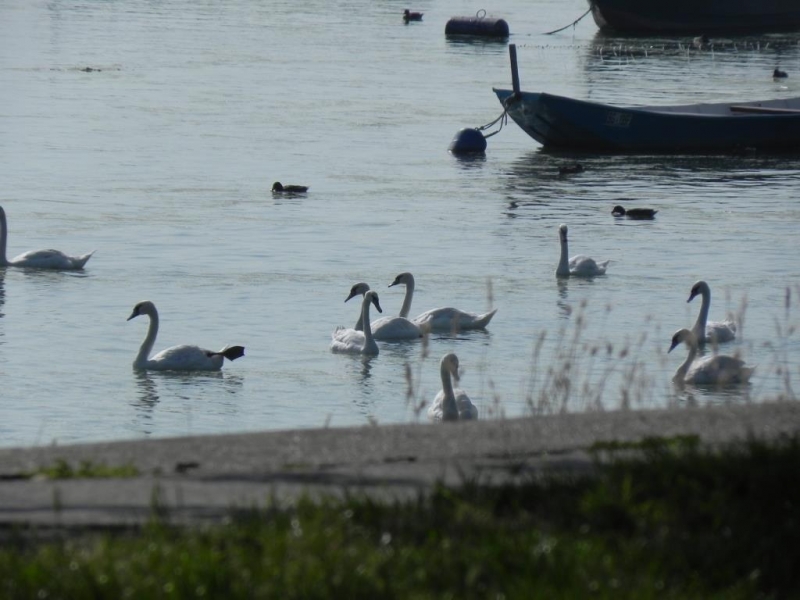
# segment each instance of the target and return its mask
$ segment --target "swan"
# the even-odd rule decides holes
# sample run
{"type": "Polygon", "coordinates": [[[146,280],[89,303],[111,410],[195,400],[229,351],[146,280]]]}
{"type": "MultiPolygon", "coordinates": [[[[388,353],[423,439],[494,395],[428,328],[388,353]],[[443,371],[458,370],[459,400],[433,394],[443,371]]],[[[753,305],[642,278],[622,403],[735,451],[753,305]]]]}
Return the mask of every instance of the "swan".
{"type": "Polygon", "coordinates": [[[709,342],[720,343],[731,341],[735,339],[736,331],[736,324],[730,319],[721,322],[707,321],[708,314],[710,306],[710,288],[705,281],[698,281],[693,285],[687,302],[691,302],[697,295],[702,295],[702,300],[700,312],[692,330],[697,338],[699,346],[709,342]]]}
{"type": "Polygon", "coordinates": [[[175,371],[216,371],[221,369],[224,357],[232,361],[244,355],[245,348],[241,346],[227,346],[219,351],[208,350],[192,345],[179,345],[170,347],[149,358],[158,332],[159,318],[155,305],[149,301],[143,301],[136,304],[127,320],[129,321],[138,316],[145,315],[150,316],[150,323],[146,337],[133,363],[134,370],[175,371]]]}
{"type": "Polygon", "coordinates": [[[428,411],[429,419],[436,422],[441,421],[473,420],[478,419],[478,411],[464,391],[459,388],[454,389],[451,381],[451,377],[458,383],[459,377],[458,373],[459,363],[457,355],[450,353],[441,358],[440,369],[442,384],[442,389],[436,396],[428,411]]]}
{"type": "MultiPolygon", "coordinates": [[[[373,336],[377,340],[385,341],[388,340],[401,340],[418,339],[423,337],[423,332],[420,327],[404,317],[396,317],[388,316],[377,319],[370,324],[373,336]]],[[[363,295],[370,290],[369,285],[364,282],[359,282],[351,287],[350,293],[345,300],[345,302],[358,295],[363,295]]],[[[359,317],[354,329],[359,331],[363,330],[361,314],[359,317]]]]}
{"type": "MultiPolygon", "coordinates": [[[[482,314],[471,313],[450,307],[444,307],[429,310],[410,320],[423,330],[432,331],[443,331],[464,330],[483,329],[488,325],[498,309],[482,314]]],[[[408,318],[415,287],[415,281],[413,275],[407,271],[396,276],[394,280],[388,287],[403,284],[407,287],[400,313],[401,317],[408,318]]]]}
{"type": "Polygon", "coordinates": [[[698,350],[698,343],[697,338],[693,331],[683,328],[673,335],[669,353],[683,341],[689,348],[689,353],[683,364],[676,371],[672,381],[679,384],[686,383],[704,385],[720,385],[742,383],[748,382],[756,367],[747,367],[741,359],[732,356],[722,355],[705,356],[695,360],[698,350]]]}
{"type": "Polygon", "coordinates": [[[362,321],[364,324],[364,330],[360,331],[356,329],[349,329],[342,327],[338,327],[332,334],[331,350],[335,352],[350,353],[354,353],[366,355],[379,355],[379,349],[373,336],[369,320],[369,309],[370,303],[373,303],[378,311],[382,313],[377,292],[370,290],[364,294],[362,302],[362,321]]]}
{"type": "Polygon", "coordinates": [[[56,250],[49,249],[30,251],[21,254],[10,260],[6,259],[7,235],[7,224],[5,211],[0,206],[0,266],[8,266],[28,268],[64,270],[81,270],[95,251],[79,256],[70,256],[56,250]]]}
{"type": "Polygon", "coordinates": [[[587,256],[581,255],[577,255],[568,259],[568,243],[567,236],[568,228],[564,223],[559,226],[559,234],[561,251],[560,260],[555,273],[556,277],[592,277],[605,274],[609,260],[598,263],[593,259],[587,256]]]}

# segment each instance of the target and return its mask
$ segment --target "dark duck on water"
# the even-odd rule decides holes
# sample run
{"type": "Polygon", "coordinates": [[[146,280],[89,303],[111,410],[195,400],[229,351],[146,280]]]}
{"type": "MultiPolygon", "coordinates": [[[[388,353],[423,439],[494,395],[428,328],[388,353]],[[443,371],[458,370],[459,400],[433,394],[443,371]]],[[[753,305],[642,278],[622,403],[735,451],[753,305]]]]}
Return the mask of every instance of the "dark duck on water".
{"type": "Polygon", "coordinates": [[[283,185],[279,182],[275,181],[272,187],[272,192],[277,193],[304,193],[308,191],[308,186],[294,185],[283,185]]]}
{"type": "Polygon", "coordinates": [[[625,217],[630,219],[645,220],[649,220],[654,218],[658,210],[649,208],[636,208],[626,209],[619,204],[612,209],[612,215],[616,217],[625,217]]]}

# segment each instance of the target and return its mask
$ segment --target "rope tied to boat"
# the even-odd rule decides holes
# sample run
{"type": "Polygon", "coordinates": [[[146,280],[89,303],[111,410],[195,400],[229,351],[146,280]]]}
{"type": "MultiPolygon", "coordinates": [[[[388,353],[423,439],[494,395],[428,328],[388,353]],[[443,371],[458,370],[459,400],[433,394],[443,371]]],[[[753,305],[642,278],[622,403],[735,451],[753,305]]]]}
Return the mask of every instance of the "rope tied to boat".
{"type": "Polygon", "coordinates": [[[489,123],[476,128],[476,130],[482,133],[484,138],[488,138],[499,133],[507,122],[508,118],[507,108],[505,108],[501,115],[489,123]],[[497,130],[487,134],[483,134],[483,131],[492,127],[499,122],[501,124],[497,130]]]}
{"type": "Polygon", "coordinates": [[[573,27],[585,17],[592,11],[594,7],[594,3],[590,3],[589,9],[577,19],[571,23],[565,26],[552,31],[547,32],[543,35],[549,35],[560,32],[570,27],[573,27]]]}

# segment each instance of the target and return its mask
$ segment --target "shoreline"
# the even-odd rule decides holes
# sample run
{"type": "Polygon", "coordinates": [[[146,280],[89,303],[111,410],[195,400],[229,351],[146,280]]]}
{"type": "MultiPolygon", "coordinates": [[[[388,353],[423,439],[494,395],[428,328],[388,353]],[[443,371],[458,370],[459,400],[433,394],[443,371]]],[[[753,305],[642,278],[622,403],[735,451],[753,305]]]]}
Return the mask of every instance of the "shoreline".
{"type": "Polygon", "coordinates": [[[590,472],[594,465],[590,447],[597,442],[637,442],[648,437],[698,436],[703,444],[719,444],[754,439],[767,440],[800,432],[800,404],[789,401],[742,406],[582,413],[460,423],[456,425],[410,424],[259,432],[68,445],[0,449],[0,528],[31,527],[39,530],[138,527],[152,518],[155,509],[171,522],[190,524],[221,522],[233,511],[293,502],[302,497],[316,498],[360,494],[387,501],[417,498],[440,484],[454,487],[469,481],[496,485],[523,480],[545,471],[572,473],[590,472]],[[29,474],[62,461],[76,468],[83,462],[111,467],[134,466],[139,475],[124,478],[46,479],[29,474]]]}

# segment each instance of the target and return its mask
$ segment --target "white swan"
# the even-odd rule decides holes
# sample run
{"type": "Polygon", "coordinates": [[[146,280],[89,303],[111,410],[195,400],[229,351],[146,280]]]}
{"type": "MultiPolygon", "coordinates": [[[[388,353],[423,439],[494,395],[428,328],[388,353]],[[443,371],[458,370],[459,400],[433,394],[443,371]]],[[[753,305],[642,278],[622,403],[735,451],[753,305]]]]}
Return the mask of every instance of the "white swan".
{"type": "Polygon", "coordinates": [[[208,350],[192,345],[181,345],[169,347],[148,359],[156,339],[159,325],[159,317],[155,305],[149,301],[143,301],[135,305],[128,321],[140,315],[148,315],[151,319],[146,337],[133,363],[133,368],[137,370],[146,370],[163,371],[167,370],[182,371],[215,371],[221,369],[224,357],[232,361],[244,355],[244,346],[227,346],[218,352],[208,350]]]}
{"type": "Polygon", "coordinates": [[[697,338],[699,346],[709,342],[720,343],[731,341],[735,339],[736,333],[736,324],[730,319],[720,322],[711,322],[707,321],[708,314],[710,306],[710,289],[708,285],[705,281],[698,281],[693,285],[687,302],[691,302],[697,295],[702,295],[702,302],[700,312],[692,330],[697,338]]]}
{"type": "MultiPolygon", "coordinates": [[[[423,333],[419,326],[403,317],[398,317],[386,316],[372,321],[370,324],[374,339],[383,341],[392,340],[401,340],[418,339],[422,337],[423,333]]],[[[355,296],[366,294],[370,289],[369,285],[363,282],[359,282],[351,287],[350,293],[345,300],[345,303],[355,296]]],[[[355,325],[354,330],[363,331],[361,312],[360,310],[358,320],[355,325]]]]}
{"type": "Polygon", "coordinates": [[[378,294],[371,290],[366,292],[362,301],[362,321],[364,324],[364,330],[350,329],[339,327],[332,333],[332,342],[330,347],[332,351],[344,353],[354,353],[368,355],[379,355],[379,349],[372,333],[369,318],[369,309],[370,303],[373,303],[379,312],[382,312],[379,302],[378,294]]]}
{"type": "Polygon", "coordinates": [[[567,236],[568,228],[564,223],[559,226],[560,249],[561,249],[560,259],[555,273],[556,277],[592,277],[606,274],[605,273],[610,260],[603,261],[598,263],[593,259],[587,256],[581,255],[577,255],[568,259],[568,241],[567,236]]]}
{"type": "MultiPolygon", "coordinates": [[[[443,331],[484,329],[489,323],[498,309],[482,314],[471,313],[450,307],[443,307],[429,310],[410,320],[424,331],[443,331]]],[[[413,275],[407,271],[398,275],[388,287],[404,284],[406,288],[404,299],[399,316],[408,318],[415,287],[415,281],[413,275]]]]}
{"type": "Polygon", "coordinates": [[[28,268],[64,270],[81,270],[95,251],[79,256],[70,256],[56,250],[49,249],[30,251],[21,254],[10,260],[6,259],[7,239],[7,224],[5,212],[0,206],[0,266],[8,266],[28,268]]]}
{"type": "Polygon", "coordinates": [[[688,346],[690,352],[683,364],[677,369],[673,378],[673,382],[680,384],[686,383],[702,385],[720,385],[744,383],[749,380],[755,368],[746,366],[743,360],[736,357],[724,355],[714,355],[702,357],[695,360],[698,350],[697,336],[690,330],[684,328],[675,333],[672,338],[670,352],[682,342],[688,346]]]}
{"type": "Polygon", "coordinates": [[[441,358],[440,369],[442,384],[442,389],[436,396],[428,411],[428,418],[433,421],[446,421],[473,420],[478,419],[478,411],[464,391],[459,388],[454,389],[451,380],[451,376],[458,384],[459,376],[458,372],[459,364],[457,355],[450,353],[441,358]]]}

